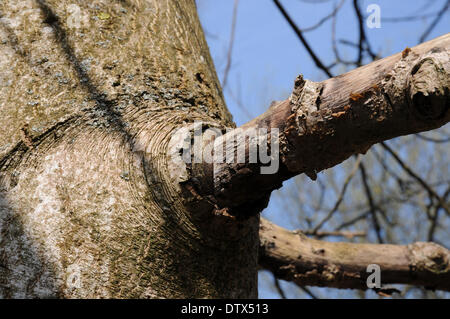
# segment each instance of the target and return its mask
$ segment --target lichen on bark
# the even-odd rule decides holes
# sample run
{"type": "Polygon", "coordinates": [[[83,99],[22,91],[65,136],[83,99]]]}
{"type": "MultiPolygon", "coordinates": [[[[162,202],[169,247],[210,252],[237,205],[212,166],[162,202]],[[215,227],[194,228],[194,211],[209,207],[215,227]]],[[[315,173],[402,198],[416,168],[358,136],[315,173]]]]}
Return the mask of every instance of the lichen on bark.
{"type": "Polygon", "coordinates": [[[247,297],[256,296],[258,218],[240,224],[242,236],[226,241],[214,240],[195,216],[196,211],[188,209],[178,181],[170,177],[171,161],[168,150],[170,138],[176,129],[196,120],[214,123],[222,128],[234,126],[225,104],[197,15],[194,1],[109,1],[97,0],[88,2],[13,0],[0,3],[0,53],[3,57],[0,63],[1,84],[0,151],[0,295],[4,297],[247,297]]]}

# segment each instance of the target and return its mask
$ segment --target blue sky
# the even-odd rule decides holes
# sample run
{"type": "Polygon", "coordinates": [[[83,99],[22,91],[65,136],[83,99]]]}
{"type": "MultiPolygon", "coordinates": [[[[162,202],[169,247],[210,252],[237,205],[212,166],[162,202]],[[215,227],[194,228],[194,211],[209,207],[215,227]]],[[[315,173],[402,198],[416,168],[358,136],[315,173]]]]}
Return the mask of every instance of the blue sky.
{"type": "MultiPolygon", "coordinates": [[[[232,114],[237,125],[241,125],[253,117],[265,111],[273,100],[281,100],[287,98],[292,89],[294,80],[298,74],[303,74],[305,78],[313,80],[323,80],[327,76],[316,67],[307,52],[271,0],[239,0],[235,37],[232,55],[232,62],[224,94],[228,107],[232,114]],[[241,106],[235,101],[240,100],[241,106]]],[[[365,29],[373,50],[384,57],[416,45],[420,36],[430,24],[433,18],[427,17],[403,23],[393,23],[386,21],[390,18],[423,15],[439,11],[447,0],[419,0],[415,1],[401,0],[382,0],[378,1],[361,1],[360,6],[364,14],[369,4],[378,4],[381,9],[381,29],[365,29]]],[[[219,78],[223,79],[227,58],[234,0],[197,0],[199,14],[216,68],[219,78]]],[[[282,0],[281,2],[300,28],[305,28],[313,25],[332,11],[334,7],[340,0],[282,0]]],[[[331,19],[312,32],[305,33],[306,38],[325,65],[332,64],[334,57],[331,44],[331,19]]],[[[337,17],[336,38],[356,42],[359,36],[356,17],[352,8],[352,1],[346,0],[337,17]]],[[[427,38],[429,40],[450,31],[449,11],[448,11],[427,38]]],[[[272,201],[266,211],[271,211],[274,221],[284,227],[291,228],[289,222],[282,218],[282,214],[272,201]]],[[[342,57],[350,59],[356,57],[357,51],[349,46],[340,45],[339,49],[342,57]]],[[[278,298],[277,294],[272,291],[260,281],[260,298],[278,298]]],[[[353,297],[354,295],[340,291],[328,294],[329,297],[353,297]]],[[[342,73],[346,70],[334,68],[333,73],[342,73]]]]}

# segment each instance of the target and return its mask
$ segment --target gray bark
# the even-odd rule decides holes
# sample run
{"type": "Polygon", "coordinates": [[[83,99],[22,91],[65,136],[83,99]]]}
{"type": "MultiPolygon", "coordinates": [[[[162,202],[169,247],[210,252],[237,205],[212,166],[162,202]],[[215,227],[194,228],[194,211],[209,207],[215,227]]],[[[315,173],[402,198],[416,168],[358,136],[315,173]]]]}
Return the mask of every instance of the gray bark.
{"type": "Polygon", "coordinates": [[[0,297],[28,297],[257,297],[258,217],[223,227],[220,220],[214,219],[208,222],[186,207],[179,185],[171,179],[171,167],[166,149],[172,131],[182,124],[197,119],[224,127],[233,125],[225,104],[197,15],[194,1],[93,1],[77,2],[81,16],[80,28],[74,27],[72,1],[10,1],[0,3],[0,71],[1,77],[0,104],[0,297]]]}

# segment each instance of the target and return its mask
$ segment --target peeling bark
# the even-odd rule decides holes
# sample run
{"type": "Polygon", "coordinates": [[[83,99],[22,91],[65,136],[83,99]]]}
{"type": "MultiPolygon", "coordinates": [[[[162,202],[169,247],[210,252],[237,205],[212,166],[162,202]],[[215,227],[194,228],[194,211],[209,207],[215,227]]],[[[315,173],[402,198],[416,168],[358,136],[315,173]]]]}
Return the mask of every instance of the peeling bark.
{"type": "MultiPolygon", "coordinates": [[[[289,99],[276,104],[263,114],[226,135],[240,134],[236,130],[253,130],[265,127],[269,132],[275,128],[279,129],[280,168],[276,174],[261,175],[259,170],[265,165],[260,162],[252,164],[247,161],[245,165],[241,163],[214,163],[213,169],[209,168],[203,179],[204,184],[213,182],[212,191],[220,207],[226,207],[231,211],[251,203],[260,210],[267,202],[268,195],[273,190],[280,187],[283,181],[293,176],[304,173],[314,180],[318,172],[336,165],[353,155],[360,153],[364,154],[373,144],[402,135],[412,134],[437,128],[450,121],[450,33],[402,52],[351,71],[345,74],[318,83],[303,79],[301,75],[296,79],[293,91],[289,99]]],[[[214,142],[214,151],[220,151],[223,147],[226,136],[214,142]]],[[[234,152],[244,144],[248,144],[248,140],[240,139],[241,144],[227,151],[234,152]]],[[[266,146],[262,143],[270,143],[269,136],[257,146],[266,146]]]]}
{"type": "Polygon", "coordinates": [[[260,255],[259,263],[262,268],[272,271],[277,278],[293,282],[300,286],[319,286],[368,290],[367,278],[371,273],[366,270],[371,263],[380,266],[381,284],[407,284],[423,286],[429,289],[436,289],[450,291],[450,251],[445,248],[434,243],[417,242],[406,246],[381,244],[364,244],[329,242],[312,239],[299,232],[291,232],[262,219],[260,226],[260,255]]]}

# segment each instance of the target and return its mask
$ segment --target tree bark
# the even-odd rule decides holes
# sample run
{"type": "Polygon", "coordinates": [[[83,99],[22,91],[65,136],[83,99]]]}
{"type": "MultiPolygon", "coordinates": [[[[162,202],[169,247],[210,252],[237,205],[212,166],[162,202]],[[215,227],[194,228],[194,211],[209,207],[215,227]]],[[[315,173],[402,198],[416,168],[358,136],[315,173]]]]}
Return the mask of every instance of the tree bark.
{"type": "Polygon", "coordinates": [[[1,78],[0,104],[0,297],[112,297],[116,298],[171,297],[257,297],[258,217],[224,225],[220,218],[212,215],[208,222],[187,208],[167,148],[172,132],[182,124],[197,120],[223,127],[233,127],[231,116],[226,108],[198,18],[194,1],[77,1],[78,9],[72,5],[73,1],[24,1],[11,0],[0,3],[0,70],[1,78]]]}
{"type": "Polygon", "coordinates": [[[193,0],[129,0],[76,2],[61,0],[4,0],[0,5],[0,297],[158,298],[209,297],[247,298],[257,296],[258,240],[259,213],[266,204],[271,190],[287,178],[305,171],[312,177],[316,171],[333,165],[383,139],[437,127],[448,121],[448,35],[395,57],[377,63],[373,75],[371,67],[319,84],[298,80],[292,99],[274,107],[248,125],[257,127],[280,128],[282,132],[281,169],[276,175],[255,175],[253,166],[234,167],[227,165],[186,165],[180,160],[175,137],[180,129],[196,121],[221,129],[235,127],[223,98],[193,0]],[[398,83],[408,79],[410,102],[405,103],[398,83]],[[367,80],[356,84],[357,73],[367,74],[367,80]],[[407,66],[415,65],[412,75],[407,66]]]}

